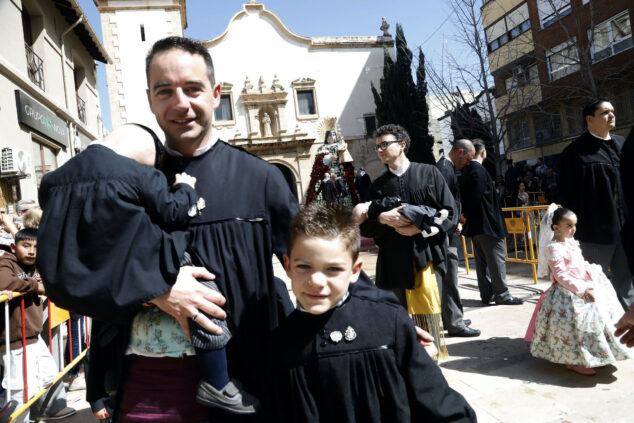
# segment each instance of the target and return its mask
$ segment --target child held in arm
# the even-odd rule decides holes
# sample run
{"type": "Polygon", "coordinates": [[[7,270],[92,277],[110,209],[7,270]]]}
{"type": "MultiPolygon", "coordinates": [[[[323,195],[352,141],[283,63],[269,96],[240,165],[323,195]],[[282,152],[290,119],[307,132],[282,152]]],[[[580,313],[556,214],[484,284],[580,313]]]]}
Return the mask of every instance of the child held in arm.
{"type": "Polygon", "coordinates": [[[578,241],[574,239],[577,217],[570,209],[558,208],[553,204],[546,212],[541,225],[542,231],[552,228],[550,239],[544,234],[540,234],[540,257],[542,252],[552,274],[553,285],[540,297],[524,340],[531,341],[530,351],[533,356],[564,365],[571,370],[584,375],[593,375],[597,372],[593,368],[616,364],[616,361],[634,357],[634,353],[621,344],[615,334],[615,325],[623,312],[611,283],[597,264],[591,264],[584,260],[578,241]]]}
{"type": "Polygon", "coordinates": [[[412,222],[412,224],[422,231],[422,236],[425,238],[436,235],[440,231],[438,227],[448,216],[449,212],[445,209],[438,210],[428,206],[422,205],[413,205],[401,202],[400,198],[391,196],[381,199],[357,204],[353,210],[353,214],[359,225],[369,218],[377,218],[382,213],[398,207],[401,214],[412,222]]]}
{"type": "MultiPolygon", "coordinates": [[[[115,323],[130,322],[142,304],[164,294],[175,282],[179,269],[184,258],[188,240],[186,225],[205,205],[194,189],[196,179],[184,173],[177,175],[173,187],[168,186],[165,176],[153,167],[159,164],[162,145],[156,137],[139,125],[126,125],[99,142],[94,142],[58,169],[45,175],[41,183],[39,195],[43,213],[40,229],[40,242],[44,247],[38,263],[48,295],[58,305],[80,314],[115,323]]],[[[197,400],[206,405],[241,414],[255,413],[259,401],[239,389],[228,377],[225,347],[231,335],[225,323],[197,313],[189,322],[193,341],[203,377],[198,389],[197,400]],[[209,334],[198,324],[204,319],[210,319],[223,329],[221,334],[209,334]]],[[[210,288],[218,290],[212,281],[200,281],[210,288]]]]}
{"type": "Polygon", "coordinates": [[[288,255],[284,255],[284,266],[297,300],[297,307],[272,334],[269,352],[271,375],[271,421],[296,422],[334,421],[339,422],[475,422],[475,414],[463,397],[449,387],[438,367],[418,343],[414,323],[400,305],[362,294],[363,286],[354,285],[360,275],[362,264],[359,258],[359,228],[351,212],[344,207],[313,202],[294,216],[287,239],[288,255]]]}

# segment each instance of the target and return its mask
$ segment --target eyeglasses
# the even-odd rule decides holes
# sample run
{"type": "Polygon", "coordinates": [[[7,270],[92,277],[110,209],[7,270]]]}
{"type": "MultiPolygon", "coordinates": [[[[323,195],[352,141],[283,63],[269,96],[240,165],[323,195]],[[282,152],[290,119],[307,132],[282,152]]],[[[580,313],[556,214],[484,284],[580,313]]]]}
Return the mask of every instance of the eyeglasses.
{"type": "Polygon", "coordinates": [[[383,150],[387,149],[390,144],[394,143],[398,143],[401,141],[395,140],[391,141],[384,141],[379,144],[378,143],[375,147],[375,151],[383,150]]]}

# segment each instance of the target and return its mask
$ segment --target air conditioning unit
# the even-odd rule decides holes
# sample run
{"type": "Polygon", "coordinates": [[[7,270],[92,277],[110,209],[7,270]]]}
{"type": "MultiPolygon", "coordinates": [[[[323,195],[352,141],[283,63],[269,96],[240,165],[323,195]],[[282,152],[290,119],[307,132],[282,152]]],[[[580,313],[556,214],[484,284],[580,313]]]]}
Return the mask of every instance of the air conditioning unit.
{"type": "Polygon", "coordinates": [[[1,150],[0,174],[5,175],[24,175],[28,174],[31,168],[31,155],[22,150],[14,147],[6,147],[1,150]]]}

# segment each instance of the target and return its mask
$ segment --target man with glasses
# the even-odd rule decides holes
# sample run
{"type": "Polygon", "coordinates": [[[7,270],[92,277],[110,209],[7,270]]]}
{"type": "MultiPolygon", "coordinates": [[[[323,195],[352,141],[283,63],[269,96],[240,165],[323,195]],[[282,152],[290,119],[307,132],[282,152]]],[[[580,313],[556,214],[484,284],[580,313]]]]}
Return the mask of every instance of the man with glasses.
{"type": "Polygon", "coordinates": [[[402,204],[423,205],[431,207],[437,210],[446,209],[449,213],[447,218],[438,226],[441,232],[437,235],[424,238],[418,228],[400,212],[405,206],[401,205],[381,213],[377,217],[371,216],[361,225],[361,232],[363,236],[374,238],[379,248],[376,272],[376,283],[379,288],[393,290],[402,305],[407,308],[405,289],[414,289],[416,277],[431,263],[434,270],[446,271],[447,248],[445,234],[455,231],[458,221],[458,215],[455,201],[441,173],[435,166],[419,163],[411,163],[405,155],[410,146],[410,138],[404,128],[398,125],[388,124],[378,128],[376,132],[376,149],[378,157],[389,168],[371,184],[369,198],[373,201],[380,201],[389,197],[397,197],[402,204]]]}

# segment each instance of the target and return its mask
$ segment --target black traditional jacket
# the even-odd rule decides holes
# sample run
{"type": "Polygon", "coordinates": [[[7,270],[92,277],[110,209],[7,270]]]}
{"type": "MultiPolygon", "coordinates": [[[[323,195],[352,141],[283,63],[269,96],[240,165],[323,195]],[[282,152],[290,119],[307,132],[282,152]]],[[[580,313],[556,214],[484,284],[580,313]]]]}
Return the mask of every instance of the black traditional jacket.
{"type": "Polygon", "coordinates": [[[628,214],[623,192],[620,168],[621,160],[620,155],[624,142],[624,138],[617,135],[612,135],[610,140],[600,140],[587,131],[563,150],[561,158],[559,185],[560,189],[559,193],[562,205],[572,210],[578,217],[577,230],[575,236],[579,241],[600,244],[613,244],[621,241],[621,231],[628,214]]]}
{"type": "Polygon", "coordinates": [[[475,413],[463,397],[449,387],[439,368],[418,343],[414,324],[401,306],[372,293],[372,289],[361,283],[350,285],[350,295],[342,304],[321,315],[313,315],[296,309],[273,334],[269,351],[270,363],[270,413],[269,420],[283,422],[361,422],[365,423],[380,422],[476,422],[475,413]]]}
{"type": "Polygon", "coordinates": [[[428,262],[432,262],[435,270],[446,272],[445,264],[447,249],[446,233],[455,231],[458,221],[457,207],[441,172],[434,166],[418,163],[410,163],[409,167],[400,178],[388,170],[373,182],[370,189],[370,200],[381,199],[388,196],[399,197],[403,203],[428,206],[438,210],[445,209],[449,210],[449,216],[439,227],[441,233],[424,239],[420,233],[410,237],[398,234],[394,229],[379,222],[378,218],[370,218],[360,226],[361,234],[367,237],[373,237],[379,248],[377,260],[376,277],[377,286],[384,289],[403,288],[414,289],[414,268],[419,271],[426,267],[428,262]]]}

